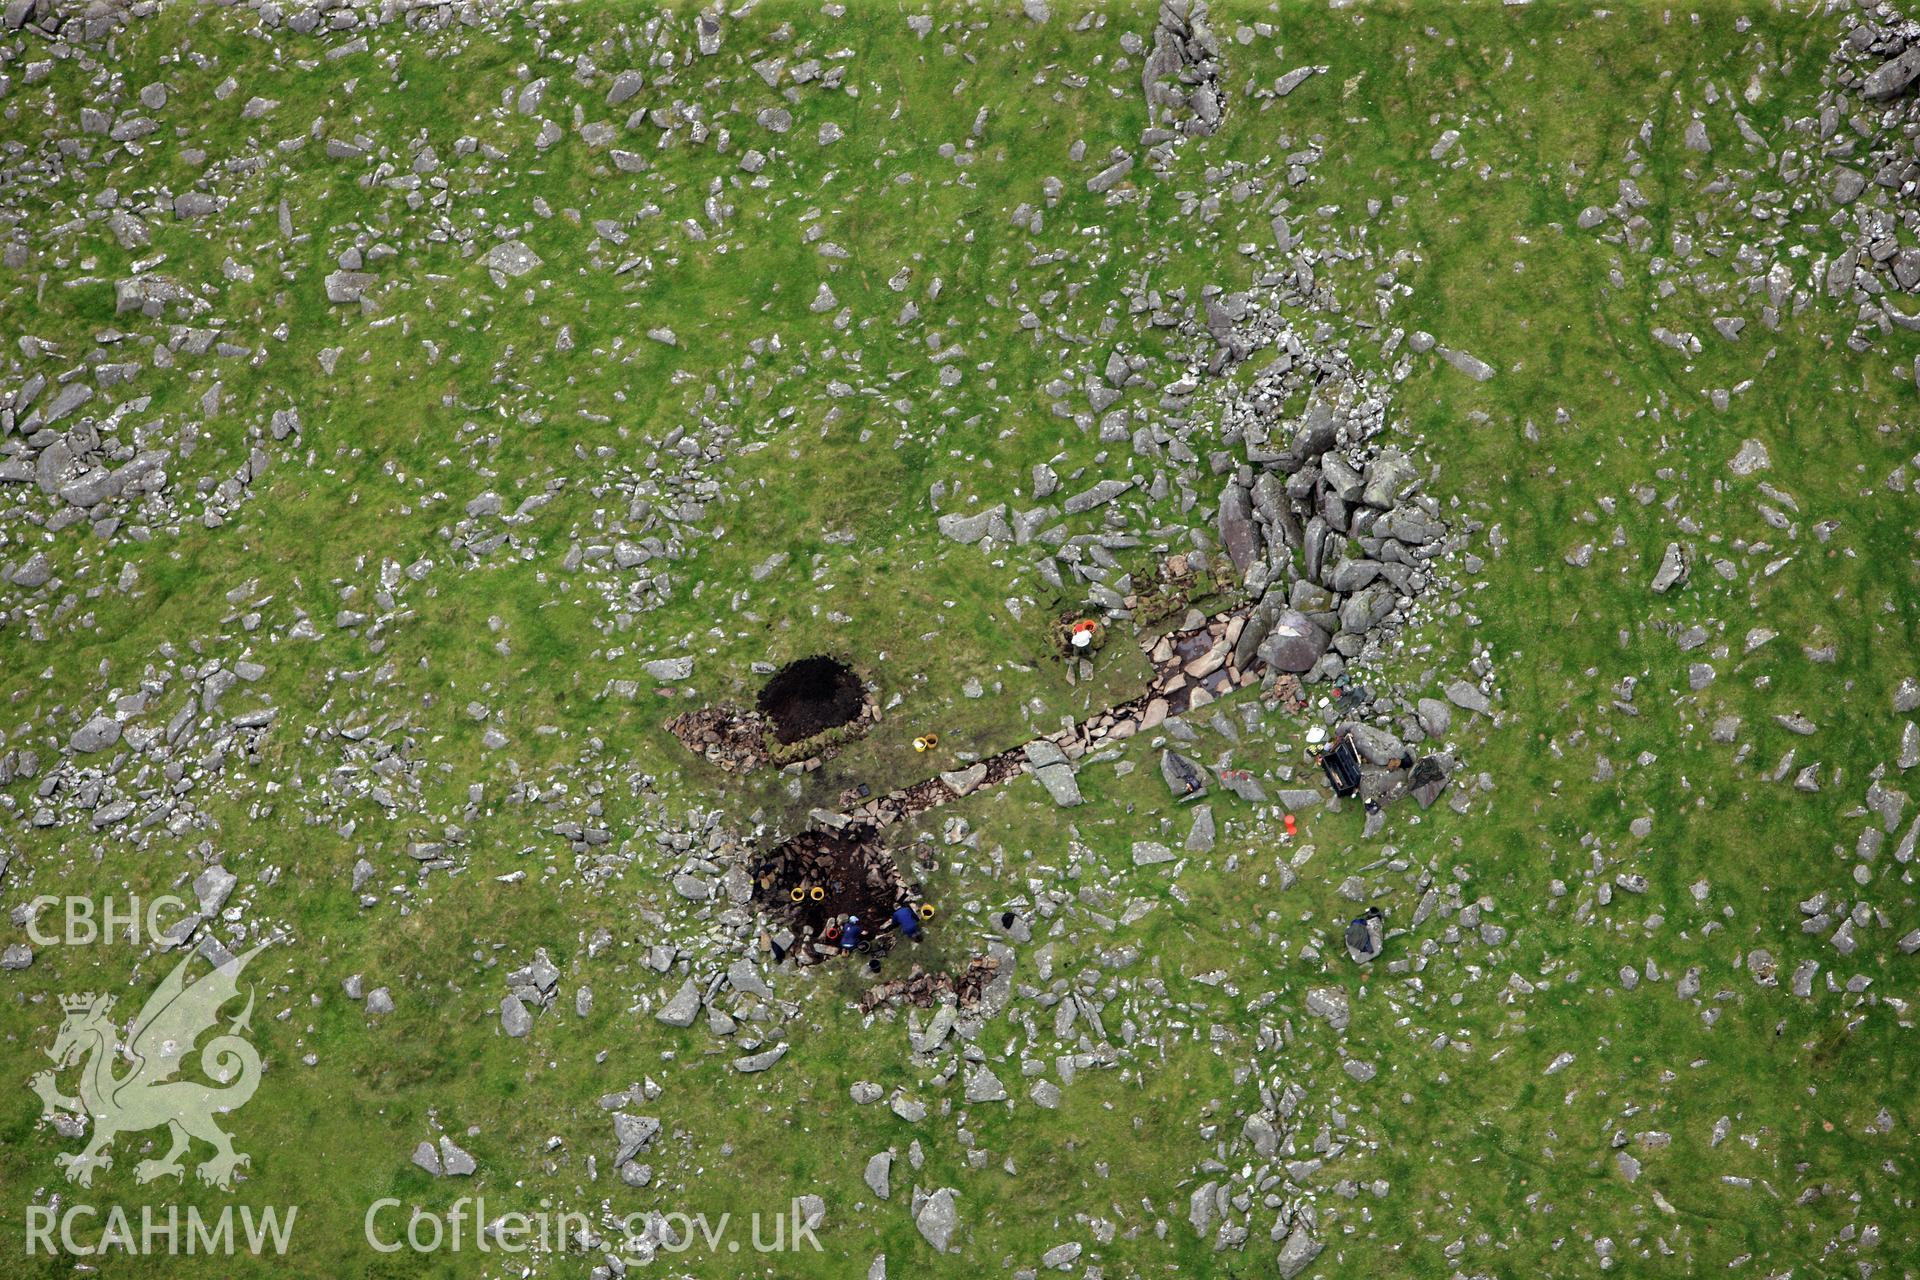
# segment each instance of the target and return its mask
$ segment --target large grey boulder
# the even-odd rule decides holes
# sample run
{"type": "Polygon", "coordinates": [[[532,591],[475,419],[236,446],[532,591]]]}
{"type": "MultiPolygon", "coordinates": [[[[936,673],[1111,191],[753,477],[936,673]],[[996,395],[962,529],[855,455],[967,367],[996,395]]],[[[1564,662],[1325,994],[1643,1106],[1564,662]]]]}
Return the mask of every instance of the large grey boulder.
{"type": "Polygon", "coordinates": [[[732,1062],[733,1069],[742,1073],[755,1073],[769,1069],[784,1057],[789,1047],[784,1042],[766,1050],[735,1058],[732,1062]]]}
{"type": "Polygon", "coordinates": [[[1167,845],[1156,841],[1134,841],[1132,847],[1133,864],[1137,867],[1152,866],[1174,861],[1180,856],[1167,845]]]}
{"type": "Polygon", "coordinates": [[[1254,522],[1251,496],[1248,489],[1236,480],[1228,483],[1222,495],[1218,516],[1218,528],[1221,540],[1237,572],[1244,576],[1259,552],[1260,538],[1254,522]]]}
{"type": "Polygon", "coordinates": [[[1328,488],[1334,492],[1342,501],[1351,504],[1361,500],[1369,479],[1351,466],[1340,456],[1331,453],[1321,458],[1321,475],[1328,488]]]}
{"type": "Polygon", "coordinates": [[[13,570],[8,579],[15,585],[29,589],[38,588],[50,580],[53,575],[53,562],[42,552],[35,552],[26,562],[13,570]]]}
{"type": "Polygon", "coordinates": [[[1686,551],[1679,542],[1669,542],[1651,586],[1655,594],[1662,594],[1686,584],[1689,575],[1690,561],[1686,551]]]}
{"type": "Polygon", "coordinates": [[[1065,499],[1062,505],[1067,514],[1081,514],[1107,504],[1133,487],[1132,479],[1108,479],[1100,482],[1088,489],[1065,499]]]}
{"type": "Polygon", "coordinates": [[[110,747],[119,741],[121,734],[121,725],[110,716],[96,715],[75,731],[70,740],[71,749],[80,753],[94,753],[110,747]]]}
{"type": "Polygon", "coordinates": [[[216,865],[209,868],[194,879],[192,886],[199,901],[202,913],[209,915],[217,914],[223,907],[237,884],[237,876],[223,867],[216,865]]]}
{"type": "Polygon", "coordinates": [[[1369,506],[1383,510],[1392,508],[1418,484],[1419,476],[1418,468],[1401,453],[1389,451],[1377,458],[1369,470],[1361,499],[1369,506]]]}
{"type": "Polygon", "coordinates": [[[1298,674],[1309,671],[1325,652],[1329,641],[1328,634],[1302,612],[1288,608],[1277,615],[1272,628],[1259,647],[1259,656],[1277,671],[1298,674]]]}
{"type": "Polygon", "coordinates": [[[63,386],[46,408],[42,422],[42,426],[50,426],[60,421],[93,398],[93,388],[87,383],[76,381],[63,386]]]}
{"type": "Polygon", "coordinates": [[[1414,505],[1410,504],[1390,510],[1373,526],[1375,535],[1392,538],[1406,545],[1420,545],[1438,540],[1446,533],[1444,525],[1420,510],[1414,505]]]}
{"type": "Polygon", "coordinates": [[[372,273],[342,270],[331,273],[324,278],[324,287],[328,301],[333,304],[342,304],[360,301],[368,288],[372,287],[378,278],[372,273]]]}
{"type": "Polygon", "coordinates": [[[1133,156],[1126,155],[1110,164],[1088,179],[1086,184],[1088,192],[1096,194],[1104,193],[1129,175],[1135,164],[1133,156]]]}
{"type": "Polygon", "coordinates": [[[1323,1246],[1311,1236],[1303,1224],[1295,1226],[1283,1244],[1277,1259],[1278,1274],[1284,1280],[1295,1280],[1312,1262],[1320,1252],[1323,1246]]]}
{"type": "Polygon", "coordinates": [[[1270,632],[1275,621],[1286,605],[1282,592],[1276,589],[1270,591],[1248,614],[1233,648],[1233,664],[1243,671],[1250,667],[1260,645],[1270,632]]]}
{"type": "Polygon", "coordinates": [[[946,537],[965,544],[977,543],[987,535],[994,520],[1004,518],[1006,504],[998,504],[970,517],[952,513],[938,517],[939,532],[946,537]]]}
{"type": "Polygon", "coordinates": [[[727,969],[728,981],[732,989],[743,994],[770,998],[774,991],[765,981],[752,961],[743,957],[732,962],[727,969]]]}
{"type": "Polygon", "coordinates": [[[440,1163],[446,1176],[470,1176],[477,1170],[477,1163],[472,1155],[456,1145],[449,1137],[443,1135],[439,1140],[440,1163]]]}
{"type": "Polygon", "coordinates": [[[1884,102],[1899,96],[1920,80],[1920,41],[1908,48],[1898,57],[1883,64],[1868,76],[1861,87],[1864,95],[1869,101],[1884,102]]]}
{"type": "Polygon", "coordinates": [[[1737,476],[1745,477],[1770,467],[1770,455],[1764,443],[1756,439],[1749,438],[1744,440],[1733,458],[1729,460],[1728,467],[1737,476]]]}
{"type": "Polygon", "coordinates": [[[1449,685],[1445,691],[1448,700],[1458,707],[1485,715],[1492,715],[1492,706],[1485,694],[1474,685],[1463,680],[1449,685]]]}
{"type": "Polygon", "coordinates": [[[914,1211],[915,1224],[922,1235],[938,1252],[947,1253],[953,1236],[959,1225],[956,1201],[957,1194],[952,1188],[941,1188],[923,1199],[914,1211]]]}
{"type": "Polygon", "coordinates": [[[1349,1001],[1345,992],[1337,988],[1316,988],[1309,991],[1305,999],[1306,1011],[1313,1016],[1323,1019],[1333,1030],[1342,1031],[1349,1026],[1351,1018],[1349,1001]]]}
{"type": "Polygon", "coordinates": [[[59,495],[71,505],[84,508],[95,506],[118,494],[124,485],[124,478],[120,473],[101,467],[92,469],[60,487],[59,495]]]}
{"type": "Polygon", "coordinates": [[[1330,405],[1318,401],[1308,407],[1289,447],[1278,456],[1275,465],[1282,473],[1291,474],[1299,472],[1310,461],[1327,452],[1337,441],[1342,420],[1330,405]]]}
{"type": "Polygon", "coordinates": [[[1495,373],[1494,368],[1467,351],[1440,347],[1440,354],[1453,368],[1476,381],[1483,382],[1492,378],[1495,373]]]}
{"type": "Polygon", "coordinates": [[[890,1198],[890,1174],[893,1157],[891,1151],[882,1151],[872,1156],[867,1162],[863,1176],[866,1183],[875,1195],[883,1200],[890,1198]]]}
{"type": "Polygon", "coordinates": [[[701,1004],[701,992],[695,982],[689,977],[675,994],[655,1015],[658,1020],[668,1025],[682,1027],[690,1026],[697,1015],[701,1004]]]}
{"type": "Polygon", "coordinates": [[[615,76],[606,98],[607,106],[617,106],[637,95],[644,86],[644,76],[639,70],[628,69],[620,72],[615,76]]]}
{"type": "Polygon", "coordinates": [[[1025,744],[1024,751],[1033,774],[1059,807],[1070,807],[1080,805],[1083,799],[1075,781],[1073,768],[1057,745],[1045,739],[1038,739],[1025,744]]]}
{"type": "Polygon", "coordinates": [[[1343,558],[1334,568],[1328,580],[1333,591],[1343,594],[1351,594],[1362,590],[1380,576],[1382,567],[1379,563],[1362,558],[1343,558]]]}
{"type": "Polygon", "coordinates": [[[520,277],[542,265],[542,259],[522,241],[516,239],[504,242],[493,247],[486,256],[486,262],[489,269],[509,277],[520,277]]]}
{"type": "Polygon", "coordinates": [[[1364,724],[1354,724],[1346,728],[1361,756],[1376,766],[1384,766],[1401,759],[1407,754],[1406,745],[1392,733],[1364,724]]]}
{"type": "Polygon", "coordinates": [[[976,789],[987,779],[988,767],[984,762],[977,762],[960,770],[942,771],[939,776],[944,783],[959,796],[966,796],[976,789]]]}
{"type": "Polygon", "coordinates": [[[1342,631],[1351,635],[1363,635],[1382,620],[1393,609],[1394,601],[1392,593],[1378,584],[1359,591],[1344,602],[1340,611],[1342,631]]]}
{"type": "Polygon", "coordinates": [[[1008,1096],[1004,1085],[985,1064],[977,1064],[968,1075],[964,1088],[964,1096],[969,1103],[984,1103],[1004,1100],[1008,1096]]]}

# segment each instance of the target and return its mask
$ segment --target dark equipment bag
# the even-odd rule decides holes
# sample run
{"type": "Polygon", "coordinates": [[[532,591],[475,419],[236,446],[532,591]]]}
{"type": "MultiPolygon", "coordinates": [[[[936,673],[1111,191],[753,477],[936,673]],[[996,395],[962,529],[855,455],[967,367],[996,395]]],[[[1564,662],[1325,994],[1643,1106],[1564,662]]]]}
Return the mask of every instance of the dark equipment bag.
{"type": "Polygon", "coordinates": [[[1336,795],[1346,797],[1357,794],[1361,783],[1361,762],[1350,735],[1342,735],[1329,750],[1320,756],[1320,762],[1336,795]]]}

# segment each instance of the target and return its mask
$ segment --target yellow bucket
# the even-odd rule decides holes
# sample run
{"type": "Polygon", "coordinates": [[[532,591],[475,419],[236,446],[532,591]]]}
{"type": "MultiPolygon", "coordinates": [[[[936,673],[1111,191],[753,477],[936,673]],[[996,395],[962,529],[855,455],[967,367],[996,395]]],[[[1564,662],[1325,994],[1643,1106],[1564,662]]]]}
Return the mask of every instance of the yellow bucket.
{"type": "Polygon", "coordinates": [[[824,899],[825,895],[824,887],[819,886],[813,886],[810,891],[811,898],[815,901],[820,901],[824,899]]]}
{"type": "Polygon", "coordinates": [[[919,915],[922,920],[931,920],[935,914],[935,907],[930,903],[922,903],[919,908],[919,915]]]}
{"type": "Polygon", "coordinates": [[[802,900],[805,892],[803,888],[796,886],[791,891],[790,896],[792,901],[798,902],[802,900]]]}

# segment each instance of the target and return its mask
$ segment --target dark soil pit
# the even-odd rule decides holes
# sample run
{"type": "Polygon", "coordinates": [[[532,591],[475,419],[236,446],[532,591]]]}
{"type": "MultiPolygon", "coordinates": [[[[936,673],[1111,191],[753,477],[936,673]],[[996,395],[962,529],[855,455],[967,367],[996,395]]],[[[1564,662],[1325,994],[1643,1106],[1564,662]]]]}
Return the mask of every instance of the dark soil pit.
{"type": "Polygon", "coordinates": [[[771,726],[775,739],[782,744],[796,743],[830,729],[853,723],[864,711],[867,695],[859,675],[844,663],[828,656],[816,656],[798,660],[777,670],[758,695],[758,710],[771,726]]]}
{"type": "Polygon", "coordinates": [[[897,907],[914,903],[916,898],[873,826],[854,825],[838,830],[810,830],[779,844],[752,866],[754,903],[769,917],[787,926],[795,936],[794,956],[804,963],[811,958],[806,944],[824,939],[827,927],[841,923],[848,915],[858,915],[867,938],[876,940],[893,931],[892,914],[897,907]]]}

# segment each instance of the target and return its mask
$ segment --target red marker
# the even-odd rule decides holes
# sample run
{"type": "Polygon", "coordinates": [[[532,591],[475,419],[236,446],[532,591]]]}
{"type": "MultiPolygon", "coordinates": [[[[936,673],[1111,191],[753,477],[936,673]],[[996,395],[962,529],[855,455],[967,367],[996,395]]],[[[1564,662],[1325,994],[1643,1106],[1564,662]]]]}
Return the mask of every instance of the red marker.
{"type": "Polygon", "coordinates": [[[1296,820],[1293,814],[1289,813],[1284,816],[1284,824],[1286,831],[1289,836],[1294,836],[1297,832],[1296,820]]]}

